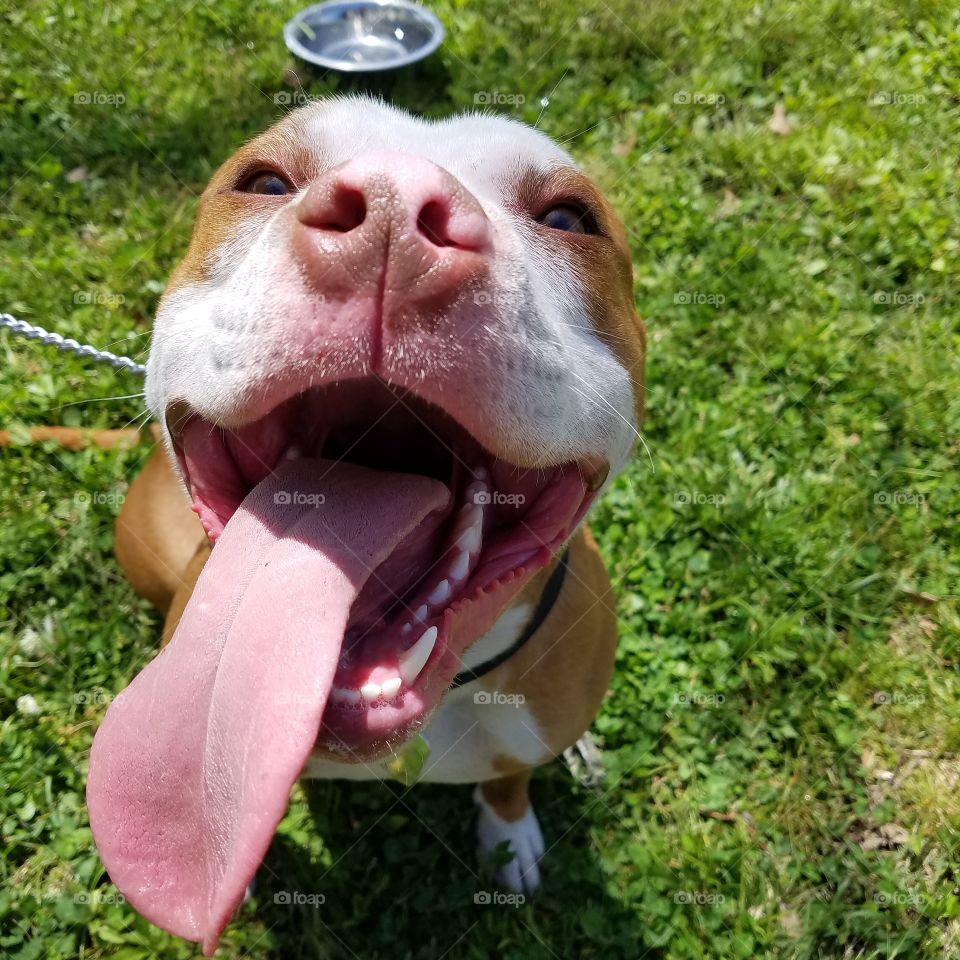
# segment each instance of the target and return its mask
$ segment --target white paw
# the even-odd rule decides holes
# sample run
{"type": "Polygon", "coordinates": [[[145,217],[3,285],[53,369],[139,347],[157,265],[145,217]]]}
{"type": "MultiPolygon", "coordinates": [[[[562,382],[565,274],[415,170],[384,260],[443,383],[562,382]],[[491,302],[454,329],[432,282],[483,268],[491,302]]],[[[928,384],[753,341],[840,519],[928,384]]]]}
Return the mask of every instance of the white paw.
{"type": "Polygon", "coordinates": [[[514,856],[512,860],[496,870],[495,879],[498,884],[516,893],[533,894],[540,884],[539,862],[545,853],[543,838],[539,825],[531,805],[519,820],[510,822],[502,819],[486,802],[478,785],[474,793],[474,800],[480,811],[477,823],[478,855],[482,862],[486,860],[499,844],[507,841],[514,856]]]}

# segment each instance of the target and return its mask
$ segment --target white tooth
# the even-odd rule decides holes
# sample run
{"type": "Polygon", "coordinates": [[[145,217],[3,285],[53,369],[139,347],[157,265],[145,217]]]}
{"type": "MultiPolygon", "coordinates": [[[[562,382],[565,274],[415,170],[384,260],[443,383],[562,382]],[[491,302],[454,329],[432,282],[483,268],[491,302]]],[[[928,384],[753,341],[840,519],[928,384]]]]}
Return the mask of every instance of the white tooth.
{"type": "Polygon", "coordinates": [[[479,548],[482,536],[483,509],[479,504],[469,504],[463,508],[458,526],[463,527],[455,542],[460,548],[470,553],[475,553],[479,548]]]}
{"type": "Polygon", "coordinates": [[[426,619],[428,615],[428,607],[423,603],[414,613],[414,619],[422,624],[426,619]]]}
{"type": "Polygon", "coordinates": [[[424,632],[414,645],[399,655],[399,668],[401,676],[406,683],[410,684],[414,682],[429,658],[432,652],[438,636],[438,626],[432,626],[424,632]]]}
{"type": "Polygon", "coordinates": [[[379,696],[381,692],[381,684],[369,681],[360,687],[360,693],[363,698],[369,702],[376,700],[379,696]]]}
{"type": "Polygon", "coordinates": [[[402,684],[402,680],[401,677],[397,676],[384,681],[381,686],[381,690],[384,697],[388,699],[392,698],[399,690],[402,684]]]}
{"type": "Polygon", "coordinates": [[[331,698],[336,702],[345,702],[356,703],[360,701],[360,693],[356,690],[336,687],[331,690],[331,698]]]}
{"type": "Polygon", "coordinates": [[[436,606],[445,603],[451,593],[449,581],[444,579],[427,598],[429,604],[436,606]]]}
{"type": "Polygon", "coordinates": [[[455,581],[462,581],[467,574],[469,567],[469,553],[466,551],[461,551],[452,565],[450,569],[450,577],[455,581]]]}

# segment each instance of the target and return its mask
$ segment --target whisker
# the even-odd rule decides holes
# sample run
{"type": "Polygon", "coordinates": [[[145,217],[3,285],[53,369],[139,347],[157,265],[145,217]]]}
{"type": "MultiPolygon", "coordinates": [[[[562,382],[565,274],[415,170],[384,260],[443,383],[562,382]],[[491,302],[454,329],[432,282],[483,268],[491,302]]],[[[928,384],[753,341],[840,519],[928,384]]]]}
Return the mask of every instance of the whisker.
{"type": "Polygon", "coordinates": [[[135,424],[138,430],[151,418],[151,411],[146,408],[143,412],[139,413],[125,424],[124,425],[123,430],[135,424]],[[138,423],[141,419],[142,418],[142,422],[138,423]]]}
{"type": "Polygon", "coordinates": [[[83,400],[73,401],[62,404],[62,407],[69,407],[98,402],[103,402],[125,400],[145,397],[145,392],[107,397],[94,398],[83,400]]]}
{"type": "Polygon", "coordinates": [[[538,128],[540,122],[549,105],[554,93],[569,73],[569,68],[566,69],[561,77],[547,96],[548,97],[541,98],[541,110],[534,125],[534,128],[538,128]]]}
{"type": "Polygon", "coordinates": [[[614,118],[618,115],[614,114],[606,117],[594,124],[577,132],[568,138],[558,141],[561,146],[568,144],[580,136],[594,129],[604,122],[614,118]]]}
{"type": "MultiPolygon", "coordinates": [[[[650,463],[651,470],[655,470],[652,454],[648,445],[638,429],[631,423],[590,384],[573,371],[568,371],[582,383],[593,391],[599,400],[625,424],[626,424],[643,447],[648,456],[650,463]]],[[[575,388],[577,387],[571,387],[576,393],[589,402],[592,399],[575,388]]]]}
{"type": "Polygon", "coordinates": [[[128,335],[106,344],[104,349],[109,349],[115,346],[124,344],[126,342],[136,339],[148,336],[153,332],[150,330],[137,333],[132,332],[128,335]]]}
{"type": "MultiPolygon", "coordinates": [[[[565,324],[571,329],[580,330],[591,334],[595,337],[599,336],[597,329],[591,326],[569,323],[565,324]]],[[[602,335],[606,338],[618,340],[624,343],[629,343],[633,342],[630,338],[607,331],[602,335]]]]}

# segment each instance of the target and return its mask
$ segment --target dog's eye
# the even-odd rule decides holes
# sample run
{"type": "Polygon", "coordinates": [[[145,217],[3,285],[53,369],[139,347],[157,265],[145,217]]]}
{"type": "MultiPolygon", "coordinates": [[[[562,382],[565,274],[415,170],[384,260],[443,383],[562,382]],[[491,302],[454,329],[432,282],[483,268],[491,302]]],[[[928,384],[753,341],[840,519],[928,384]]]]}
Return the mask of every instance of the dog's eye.
{"type": "Polygon", "coordinates": [[[261,171],[251,175],[239,187],[240,192],[273,196],[280,196],[288,194],[293,190],[292,185],[282,176],[272,171],[261,171]]]}
{"type": "Polygon", "coordinates": [[[585,209],[569,204],[560,204],[548,209],[538,218],[538,222],[549,228],[566,232],[585,234],[596,233],[596,228],[592,217],[585,209]]]}

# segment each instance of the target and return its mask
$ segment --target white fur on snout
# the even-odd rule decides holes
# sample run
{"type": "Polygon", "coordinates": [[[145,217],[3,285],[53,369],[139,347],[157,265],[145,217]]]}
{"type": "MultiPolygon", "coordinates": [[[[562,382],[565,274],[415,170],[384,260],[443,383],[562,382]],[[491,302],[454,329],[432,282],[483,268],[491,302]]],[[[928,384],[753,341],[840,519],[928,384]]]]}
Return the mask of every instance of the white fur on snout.
{"type": "Polygon", "coordinates": [[[508,842],[510,850],[514,855],[510,862],[497,869],[495,875],[497,883],[515,893],[532,895],[540,885],[539,864],[544,855],[545,847],[540,827],[531,804],[520,819],[512,822],[502,819],[485,800],[479,784],[474,791],[474,801],[479,808],[477,827],[478,857],[484,862],[501,843],[508,842]]]}

